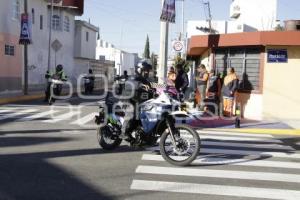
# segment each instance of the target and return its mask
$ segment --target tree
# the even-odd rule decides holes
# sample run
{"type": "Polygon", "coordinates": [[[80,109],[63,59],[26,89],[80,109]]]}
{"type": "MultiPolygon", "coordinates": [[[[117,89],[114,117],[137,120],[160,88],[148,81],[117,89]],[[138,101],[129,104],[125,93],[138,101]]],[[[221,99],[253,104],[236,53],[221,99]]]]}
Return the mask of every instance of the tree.
{"type": "Polygon", "coordinates": [[[146,59],[150,59],[150,46],[149,37],[147,34],[147,36],[144,52],[143,57],[146,59]]]}
{"type": "Polygon", "coordinates": [[[279,24],[275,27],[275,31],[284,31],[286,29],[284,27],[279,24]]]}

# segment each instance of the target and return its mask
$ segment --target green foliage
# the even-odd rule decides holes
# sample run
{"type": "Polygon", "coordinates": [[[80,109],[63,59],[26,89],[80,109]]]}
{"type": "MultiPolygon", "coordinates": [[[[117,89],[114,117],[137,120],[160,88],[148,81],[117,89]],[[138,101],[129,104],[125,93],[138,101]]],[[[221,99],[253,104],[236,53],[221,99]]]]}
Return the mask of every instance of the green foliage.
{"type": "Polygon", "coordinates": [[[190,70],[191,66],[190,62],[189,62],[184,59],[183,59],[179,56],[178,55],[175,59],[174,67],[176,67],[178,65],[182,65],[185,72],[188,73],[190,70]]]}
{"type": "Polygon", "coordinates": [[[150,46],[149,37],[147,34],[146,44],[145,45],[143,57],[146,59],[150,59],[150,46]]]}

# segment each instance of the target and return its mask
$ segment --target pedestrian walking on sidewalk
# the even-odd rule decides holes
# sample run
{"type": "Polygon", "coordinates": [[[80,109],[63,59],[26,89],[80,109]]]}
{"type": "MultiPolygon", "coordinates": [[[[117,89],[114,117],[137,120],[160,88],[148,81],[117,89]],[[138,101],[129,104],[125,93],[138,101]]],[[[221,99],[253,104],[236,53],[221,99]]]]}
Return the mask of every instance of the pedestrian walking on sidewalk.
{"type": "Polygon", "coordinates": [[[236,92],[238,88],[238,78],[233,67],[231,67],[227,69],[227,74],[225,78],[224,79],[224,84],[222,89],[223,99],[223,115],[226,117],[232,117],[233,115],[233,108],[236,92]]]}

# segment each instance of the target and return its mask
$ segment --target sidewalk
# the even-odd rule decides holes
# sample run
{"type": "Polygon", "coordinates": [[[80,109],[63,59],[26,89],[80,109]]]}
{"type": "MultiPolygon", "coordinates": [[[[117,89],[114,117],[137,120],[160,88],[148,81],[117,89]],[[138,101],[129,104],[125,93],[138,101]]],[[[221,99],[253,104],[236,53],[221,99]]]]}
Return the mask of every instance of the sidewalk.
{"type": "Polygon", "coordinates": [[[43,99],[45,95],[43,90],[38,92],[33,92],[27,95],[21,94],[23,93],[18,93],[11,95],[5,95],[0,96],[0,105],[5,104],[14,103],[24,101],[28,101],[40,99],[43,99]]]}
{"type": "Polygon", "coordinates": [[[230,132],[245,133],[262,134],[266,134],[289,135],[295,135],[300,136],[300,120],[289,120],[285,121],[273,120],[256,120],[242,119],[241,121],[240,128],[235,128],[235,118],[229,119],[217,117],[204,117],[206,116],[193,120],[190,124],[191,126],[204,129],[208,131],[215,131],[230,132]]]}

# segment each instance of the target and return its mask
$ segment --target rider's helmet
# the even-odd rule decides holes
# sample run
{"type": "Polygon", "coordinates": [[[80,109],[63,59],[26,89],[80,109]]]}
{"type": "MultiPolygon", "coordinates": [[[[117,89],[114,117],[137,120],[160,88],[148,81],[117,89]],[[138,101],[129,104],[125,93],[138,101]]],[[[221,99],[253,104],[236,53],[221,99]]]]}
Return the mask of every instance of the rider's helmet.
{"type": "Polygon", "coordinates": [[[148,74],[150,73],[148,72],[152,70],[152,65],[150,61],[148,60],[143,60],[139,63],[138,64],[136,68],[136,73],[139,75],[145,75],[145,73],[148,74]]]}
{"type": "Polygon", "coordinates": [[[56,72],[61,72],[63,70],[63,66],[60,64],[56,66],[56,72]]]}

